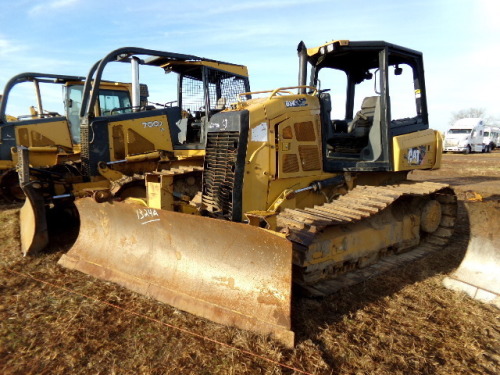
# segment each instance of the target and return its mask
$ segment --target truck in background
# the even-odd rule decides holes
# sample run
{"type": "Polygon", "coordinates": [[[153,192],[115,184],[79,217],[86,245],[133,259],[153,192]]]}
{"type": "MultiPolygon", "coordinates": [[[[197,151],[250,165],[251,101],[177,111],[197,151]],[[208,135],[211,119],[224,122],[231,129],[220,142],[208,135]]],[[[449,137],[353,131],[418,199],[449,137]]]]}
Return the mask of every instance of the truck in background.
{"type": "Polygon", "coordinates": [[[485,147],[485,152],[489,152],[500,146],[500,127],[496,126],[486,126],[484,129],[484,134],[483,143],[485,147]]]}
{"type": "Polygon", "coordinates": [[[444,139],[443,152],[461,152],[467,154],[471,152],[482,152],[487,151],[483,142],[485,127],[483,119],[479,118],[463,118],[456,121],[446,133],[444,139]]]}

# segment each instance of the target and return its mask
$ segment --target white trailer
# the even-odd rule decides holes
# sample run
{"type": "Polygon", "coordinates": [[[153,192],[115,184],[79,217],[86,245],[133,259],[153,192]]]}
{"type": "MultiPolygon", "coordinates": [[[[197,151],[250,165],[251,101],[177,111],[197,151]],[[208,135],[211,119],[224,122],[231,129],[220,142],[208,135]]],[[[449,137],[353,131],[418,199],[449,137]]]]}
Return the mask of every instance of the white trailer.
{"type": "Polygon", "coordinates": [[[458,120],[457,120],[445,134],[443,149],[444,152],[461,152],[467,154],[471,152],[484,152],[486,149],[483,143],[485,123],[481,118],[463,118],[458,120]]]}
{"type": "Polygon", "coordinates": [[[486,126],[484,129],[484,136],[483,143],[485,147],[485,152],[489,152],[497,147],[500,147],[500,127],[496,126],[486,126]]]}

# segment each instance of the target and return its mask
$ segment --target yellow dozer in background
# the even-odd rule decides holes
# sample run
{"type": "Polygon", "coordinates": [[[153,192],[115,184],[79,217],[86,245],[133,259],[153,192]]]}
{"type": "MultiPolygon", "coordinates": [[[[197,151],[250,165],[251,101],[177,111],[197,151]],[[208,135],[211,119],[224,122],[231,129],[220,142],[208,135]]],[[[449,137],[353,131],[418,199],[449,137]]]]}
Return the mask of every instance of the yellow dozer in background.
{"type": "Polygon", "coordinates": [[[34,254],[46,247],[52,237],[56,238],[61,230],[71,232],[67,225],[73,221],[78,228],[78,219],[73,204],[74,198],[90,196],[99,201],[104,201],[112,197],[123,199],[129,196],[138,198],[145,197],[144,172],[167,171],[178,179],[176,196],[183,201],[189,201],[198,191],[195,185],[201,183],[206,125],[212,115],[222,110],[228,102],[236,100],[238,94],[249,91],[247,67],[194,56],[132,47],[124,47],[111,52],[92,67],[81,90],[78,107],[75,100],[70,107],[77,110],[78,126],[73,135],[81,146],[81,157],[78,162],[60,163],[54,167],[44,168],[34,168],[32,164],[33,149],[21,146],[18,153],[20,184],[28,199],[21,210],[21,227],[22,249],[24,254],[34,254]],[[124,72],[131,74],[130,96],[123,97],[103,92],[103,73],[119,74],[124,72]],[[174,100],[157,103],[148,102],[149,91],[153,95],[174,100]],[[143,83],[139,83],[139,72],[143,83]]]}
{"type": "MultiPolygon", "coordinates": [[[[213,321],[272,335],[287,345],[294,345],[294,333],[291,324],[292,283],[302,293],[313,296],[324,296],[418,258],[444,245],[452,234],[457,212],[456,196],[449,186],[437,183],[407,181],[407,173],[412,170],[439,168],[443,143],[437,131],[429,129],[422,53],[385,42],[333,41],[317,48],[306,49],[302,42],[299,46],[299,85],[274,90],[240,94],[238,101],[210,118],[204,132],[205,153],[199,178],[189,179],[171,170],[151,170],[145,174],[146,197],[97,199],[90,197],[75,199],[80,221],[78,239],[59,262],[63,266],[118,283],[136,291],[213,321]],[[308,65],[311,69],[310,82],[307,86],[308,65]],[[190,195],[184,190],[189,184],[190,195]]],[[[89,149],[83,161],[91,176],[101,161],[110,161],[108,142],[96,147],[106,136],[114,140],[108,126],[99,131],[96,120],[89,136],[82,134],[82,150],[89,149]]]]}
{"type": "MultiPolygon", "coordinates": [[[[29,164],[34,168],[46,168],[78,161],[80,156],[80,119],[79,114],[85,78],[76,76],[28,72],[16,75],[9,80],[4,88],[3,99],[0,105],[0,198],[9,201],[24,199],[24,194],[19,186],[18,175],[15,169],[17,161],[17,146],[22,146],[29,149],[29,164]],[[22,103],[30,110],[30,114],[14,117],[6,114],[13,96],[22,96],[22,103]],[[63,87],[62,104],[58,103],[57,111],[49,111],[44,108],[50,98],[56,94],[54,88],[63,87]],[[32,96],[27,91],[27,85],[33,85],[32,96]]],[[[97,114],[106,111],[106,107],[110,102],[120,101],[124,103],[130,103],[131,84],[102,81],[100,85],[99,101],[96,108],[97,114]]]]}
{"type": "MultiPolygon", "coordinates": [[[[11,122],[11,121],[15,121],[18,119],[14,116],[12,116],[8,114],[5,114],[5,117],[6,121],[11,122]]],[[[3,95],[0,95],[0,106],[3,98],[3,95]]]]}

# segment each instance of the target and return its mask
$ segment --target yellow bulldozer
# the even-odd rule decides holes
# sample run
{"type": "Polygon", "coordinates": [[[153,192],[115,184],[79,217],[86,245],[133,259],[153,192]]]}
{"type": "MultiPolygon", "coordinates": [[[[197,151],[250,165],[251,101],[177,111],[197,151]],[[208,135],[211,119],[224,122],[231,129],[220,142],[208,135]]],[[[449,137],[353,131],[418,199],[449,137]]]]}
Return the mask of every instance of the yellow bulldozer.
{"type": "Polygon", "coordinates": [[[111,52],[92,66],[80,91],[78,106],[73,102],[71,108],[77,110],[78,125],[73,137],[78,139],[81,151],[77,162],[59,163],[53,167],[42,168],[33,166],[33,149],[25,146],[18,147],[19,175],[22,190],[28,198],[21,211],[21,232],[23,254],[34,254],[43,249],[49,242],[52,230],[57,231],[62,224],[78,219],[74,210],[73,199],[90,195],[101,202],[112,197],[123,199],[130,196],[138,198],[145,196],[144,172],[167,170],[186,181],[178,182],[183,191],[176,193],[185,201],[193,197],[196,192],[193,188],[197,180],[201,180],[201,170],[203,165],[205,125],[212,115],[222,110],[228,102],[236,100],[238,94],[249,91],[248,69],[244,66],[189,55],[131,47],[124,47],[111,52]],[[122,67],[132,74],[129,97],[108,96],[103,90],[103,72],[124,73],[122,67]],[[150,88],[157,95],[175,99],[159,103],[147,102],[150,88]],[[149,86],[139,83],[139,75],[148,82],[149,86]],[[166,85],[164,77],[170,77],[166,85]]]}
{"type": "MultiPolygon", "coordinates": [[[[17,173],[15,169],[17,161],[17,146],[23,146],[29,149],[29,163],[34,168],[45,168],[79,160],[80,148],[80,129],[79,106],[81,102],[85,78],[77,76],[28,72],[16,75],[9,80],[4,88],[3,99],[0,103],[0,197],[10,201],[24,199],[24,195],[19,186],[17,173]],[[23,104],[30,108],[30,113],[25,115],[13,116],[6,115],[7,109],[11,103],[11,97],[21,95],[23,104]],[[54,87],[63,87],[63,106],[56,109],[61,112],[45,110],[45,106],[48,98],[54,94],[54,87]],[[33,83],[33,95],[26,89],[33,83]]],[[[106,107],[115,102],[130,103],[130,95],[131,85],[117,82],[100,82],[99,100],[95,110],[99,113],[106,111],[106,107]]]]}
{"type": "MultiPolygon", "coordinates": [[[[115,197],[94,195],[73,200],[79,215],[79,233],[75,243],[59,261],[61,265],[116,283],[189,312],[220,323],[271,335],[289,346],[294,344],[291,310],[292,290],[311,296],[324,296],[382,273],[423,256],[446,244],[452,234],[457,214],[457,198],[449,186],[437,183],[408,181],[407,174],[411,170],[440,168],[442,141],[439,133],[429,128],[422,53],[386,42],[337,40],[308,50],[302,42],[299,46],[299,81],[297,86],[265,91],[240,93],[236,102],[211,116],[203,132],[205,153],[199,178],[190,178],[194,161],[187,160],[183,168],[157,169],[144,173],[145,196],[115,197]]],[[[109,157],[90,151],[84,160],[91,170],[109,157]]],[[[82,137],[82,148],[93,149],[92,136],[82,137]]],[[[112,149],[104,144],[102,150],[112,149]]]]}

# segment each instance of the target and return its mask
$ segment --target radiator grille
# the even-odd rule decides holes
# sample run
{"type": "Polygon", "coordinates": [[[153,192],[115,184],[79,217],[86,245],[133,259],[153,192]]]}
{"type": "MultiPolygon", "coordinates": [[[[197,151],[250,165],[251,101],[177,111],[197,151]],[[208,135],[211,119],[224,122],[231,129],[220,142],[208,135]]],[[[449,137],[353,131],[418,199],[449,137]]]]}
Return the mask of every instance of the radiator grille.
{"type": "Polygon", "coordinates": [[[283,132],[282,132],[284,140],[285,139],[292,139],[293,137],[292,129],[291,126],[287,126],[283,128],[283,132]]]}
{"type": "Polygon", "coordinates": [[[314,141],[316,140],[313,123],[310,121],[306,121],[308,122],[295,123],[294,125],[296,137],[297,141],[314,141]]]}
{"type": "Polygon", "coordinates": [[[299,172],[299,166],[298,159],[296,154],[283,154],[283,163],[282,168],[284,173],[288,173],[299,172]]]}
{"type": "Polygon", "coordinates": [[[206,149],[203,190],[203,202],[206,206],[208,211],[223,216],[228,219],[231,219],[233,214],[233,192],[235,185],[235,174],[239,136],[239,132],[216,132],[208,133],[206,149]]]}
{"type": "Polygon", "coordinates": [[[321,166],[319,155],[319,151],[317,146],[309,145],[299,145],[299,153],[302,165],[302,171],[320,170],[321,166]]]}

